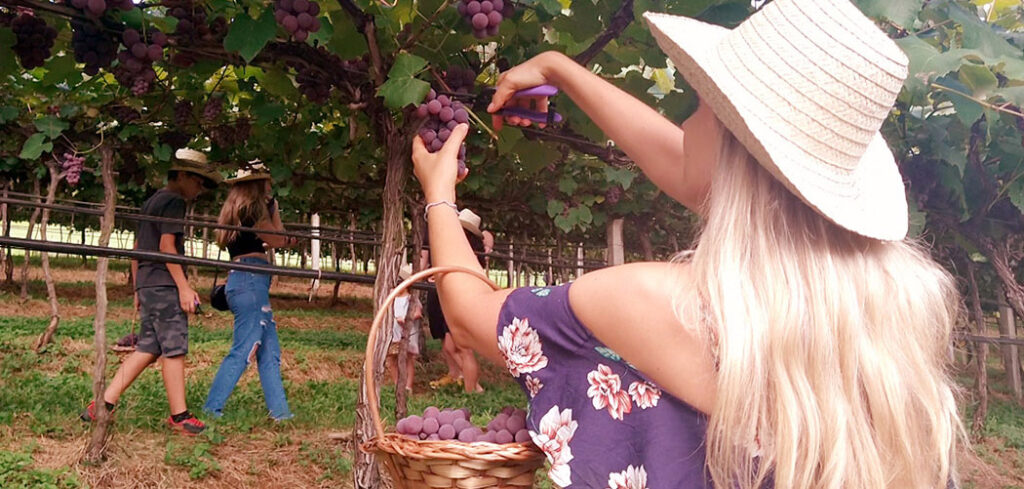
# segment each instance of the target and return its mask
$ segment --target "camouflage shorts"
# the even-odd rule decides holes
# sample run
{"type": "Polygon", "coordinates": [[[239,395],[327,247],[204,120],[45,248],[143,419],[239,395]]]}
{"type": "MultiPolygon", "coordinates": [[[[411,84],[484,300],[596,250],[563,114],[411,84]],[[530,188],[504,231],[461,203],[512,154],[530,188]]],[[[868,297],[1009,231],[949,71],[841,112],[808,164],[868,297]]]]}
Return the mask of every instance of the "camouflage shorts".
{"type": "Polygon", "coordinates": [[[188,319],[181,307],[177,288],[172,286],[159,286],[138,289],[141,322],[138,340],[136,347],[137,351],[165,357],[174,357],[188,354],[188,319]]]}

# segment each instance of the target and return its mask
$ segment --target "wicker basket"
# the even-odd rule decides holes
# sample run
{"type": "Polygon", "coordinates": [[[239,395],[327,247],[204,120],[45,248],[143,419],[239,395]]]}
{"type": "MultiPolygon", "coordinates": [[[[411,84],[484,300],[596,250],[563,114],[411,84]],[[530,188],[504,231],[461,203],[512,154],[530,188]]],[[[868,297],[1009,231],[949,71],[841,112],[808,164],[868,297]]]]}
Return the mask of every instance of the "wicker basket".
{"type": "Polygon", "coordinates": [[[415,274],[395,288],[375,315],[369,335],[364,370],[367,396],[376,436],[361,446],[364,451],[376,453],[389,472],[397,489],[456,488],[464,489],[493,488],[522,489],[534,487],[536,470],[543,465],[544,455],[532,442],[500,444],[485,442],[466,443],[455,440],[430,441],[409,439],[399,434],[385,432],[379,413],[379,402],[373,372],[374,347],[384,319],[395,298],[414,283],[432,275],[453,272],[468,273],[482,279],[494,288],[499,288],[483,274],[466,268],[449,266],[431,268],[415,274]]]}

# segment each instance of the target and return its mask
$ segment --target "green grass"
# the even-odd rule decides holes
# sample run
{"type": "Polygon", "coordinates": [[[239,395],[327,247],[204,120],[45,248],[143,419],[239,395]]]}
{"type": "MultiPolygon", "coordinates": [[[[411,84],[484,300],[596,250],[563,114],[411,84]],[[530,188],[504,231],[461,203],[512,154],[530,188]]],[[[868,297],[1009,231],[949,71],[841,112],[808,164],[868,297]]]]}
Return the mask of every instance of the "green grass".
{"type": "Polygon", "coordinates": [[[45,470],[33,468],[33,458],[30,452],[0,450],[0,487],[7,489],[74,489],[82,487],[76,476],[67,469],[45,470]]]}

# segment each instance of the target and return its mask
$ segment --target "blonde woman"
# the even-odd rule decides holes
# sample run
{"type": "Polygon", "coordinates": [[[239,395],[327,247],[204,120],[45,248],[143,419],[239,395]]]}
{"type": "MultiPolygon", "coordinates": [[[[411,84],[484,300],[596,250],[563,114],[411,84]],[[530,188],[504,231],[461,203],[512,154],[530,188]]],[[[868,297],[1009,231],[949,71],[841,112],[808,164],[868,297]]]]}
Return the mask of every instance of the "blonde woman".
{"type": "MultiPolygon", "coordinates": [[[[549,456],[551,481],[562,487],[742,488],[831,489],[937,489],[953,481],[954,452],[962,431],[945,362],[957,301],[953,280],[917,244],[906,239],[908,216],[903,184],[894,159],[878,132],[907,74],[905,54],[846,0],[775,0],[732,31],[683,17],[648,13],[644,17],[655,38],[700,98],[699,109],[680,127],[561,54],[544,53],[503,74],[489,110],[530,102],[511,97],[517,91],[543,84],[557,85],[606,132],[662,190],[701,216],[704,224],[694,250],[669,263],[636,263],[595,271],[566,286],[494,291],[473,276],[455,273],[437,279],[442,301],[454,339],[496,361],[503,361],[529,396],[531,437],[549,456]]],[[[413,146],[414,169],[425,193],[433,264],[480,269],[460,229],[455,209],[458,148],[469,128],[462,124],[438,153],[427,153],[418,137],[413,146]]],[[[528,126],[528,121],[510,118],[505,123],[528,126]]]]}
{"type": "MultiPolygon", "coordinates": [[[[211,416],[220,417],[227,401],[243,372],[252,361],[256,361],[269,415],[275,421],[290,419],[293,415],[289,408],[280,373],[280,347],[269,299],[270,275],[234,270],[229,273],[225,289],[227,300],[234,317],[232,348],[223,360],[213,381],[204,408],[211,416]]],[[[216,236],[218,245],[227,249],[233,262],[268,265],[267,249],[294,246],[296,239],[258,231],[280,231],[284,229],[276,202],[271,196],[271,175],[261,163],[250,163],[249,168],[240,170],[235,178],[225,180],[232,186],[219,214],[218,225],[253,227],[255,231],[218,230],[216,236]]]]}

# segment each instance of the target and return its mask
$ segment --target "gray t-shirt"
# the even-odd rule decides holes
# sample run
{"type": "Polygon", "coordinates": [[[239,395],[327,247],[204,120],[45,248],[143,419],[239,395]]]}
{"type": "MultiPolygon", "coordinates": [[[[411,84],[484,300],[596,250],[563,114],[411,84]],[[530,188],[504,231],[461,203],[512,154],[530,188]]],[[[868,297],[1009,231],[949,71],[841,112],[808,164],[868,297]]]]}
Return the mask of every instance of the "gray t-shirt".
{"type": "MultiPolygon", "coordinates": [[[[175,234],[175,247],[178,254],[184,255],[183,233],[184,229],[183,224],[177,223],[153,222],[141,221],[138,226],[136,236],[138,250],[159,252],[160,239],[163,234],[175,234]]],[[[166,189],[159,190],[145,202],[141,210],[143,215],[179,219],[184,219],[186,212],[186,204],[184,198],[179,194],[166,189]]],[[[136,282],[136,289],[161,286],[177,286],[164,263],[144,261],[139,260],[136,282]]]]}

